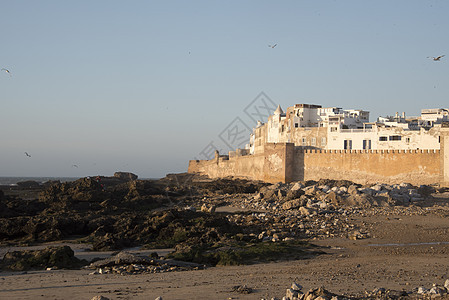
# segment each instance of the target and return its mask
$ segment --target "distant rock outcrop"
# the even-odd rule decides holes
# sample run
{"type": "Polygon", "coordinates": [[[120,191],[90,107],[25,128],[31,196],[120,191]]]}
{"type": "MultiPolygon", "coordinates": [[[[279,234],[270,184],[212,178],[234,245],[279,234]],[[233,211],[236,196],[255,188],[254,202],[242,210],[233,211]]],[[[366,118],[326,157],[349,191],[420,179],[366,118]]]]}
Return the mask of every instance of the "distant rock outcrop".
{"type": "Polygon", "coordinates": [[[128,172],[115,172],[114,175],[114,177],[119,179],[121,180],[128,181],[137,180],[138,176],[132,173],[128,172]]]}
{"type": "Polygon", "coordinates": [[[25,181],[17,182],[17,186],[19,186],[21,188],[37,188],[41,185],[39,183],[33,180],[29,180],[25,181]]]}

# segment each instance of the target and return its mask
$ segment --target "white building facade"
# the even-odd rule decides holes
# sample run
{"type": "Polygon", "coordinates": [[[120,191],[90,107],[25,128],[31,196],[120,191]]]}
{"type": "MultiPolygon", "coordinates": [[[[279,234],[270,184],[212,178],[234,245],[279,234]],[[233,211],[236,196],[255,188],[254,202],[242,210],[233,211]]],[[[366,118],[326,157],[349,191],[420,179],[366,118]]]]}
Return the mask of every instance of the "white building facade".
{"type": "Polygon", "coordinates": [[[369,122],[369,111],[355,109],[347,110],[336,107],[323,108],[319,105],[307,104],[297,104],[283,111],[279,105],[274,114],[268,117],[267,123],[258,122],[257,127],[253,129],[247,149],[252,154],[262,151],[264,143],[293,143],[297,146],[307,149],[350,150],[436,150],[440,149],[440,138],[439,133],[442,121],[449,121],[449,109],[423,109],[420,117],[406,118],[405,113],[400,114],[396,113],[394,117],[379,117],[377,122],[369,122]]]}

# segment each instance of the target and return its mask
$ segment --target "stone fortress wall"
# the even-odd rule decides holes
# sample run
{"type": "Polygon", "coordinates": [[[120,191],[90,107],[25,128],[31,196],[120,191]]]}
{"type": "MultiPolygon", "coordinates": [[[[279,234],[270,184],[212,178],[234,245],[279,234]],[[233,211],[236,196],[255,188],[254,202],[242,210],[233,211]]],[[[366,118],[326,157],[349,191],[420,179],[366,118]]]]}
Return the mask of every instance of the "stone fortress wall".
{"type": "Polygon", "coordinates": [[[416,185],[439,183],[444,186],[449,186],[449,123],[443,123],[440,132],[440,150],[306,150],[291,143],[267,143],[262,145],[263,151],[253,155],[244,155],[248,153],[236,153],[230,156],[221,156],[217,153],[213,160],[193,160],[189,162],[188,172],[205,174],[213,178],[231,176],[269,182],[284,182],[329,179],[344,179],[363,184],[376,183],[386,183],[390,184],[406,182],[416,185]]]}
{"type": "Polygon", "coordinates": [[[383,183],[392,184],[406,182],[416,185],[438,183],[449,186],[449,109],[423,109],[420,117],[405,117],[405,111],[401,117],[398,112],[394,117],[379,117],[377,122],[369,122],[369,112],[361,110],[344,110],[337,107],[323,108],[319,105],[305,104],[296,104],[287,109],[286,114],[279,106],[264,124],[260,120],[250,136],[250,143],[243,149],[238,149],[222,156],[217,152],[213,160],[189,161],[188,172],[205,174],[213,178],[231,176],[271,182],[284,182],[329,179],[349,180],[360,184],[383,183]]]}
{"type": "Polygon", "coordinates": [[[318,180],[322,178],[337,179],[342,180],[344,179],[363,184],[374,183],[379,182],[391,184],[406,182],[416,185],[437,183],[440,179],[440,150],[410,150],[406,151],[370,150],[365,151],[361,150],[336,150],[319,151],[307,150],[305,151],[296,151],[294,159],[295,169],[296,172],[292,180],[318,180]]]}

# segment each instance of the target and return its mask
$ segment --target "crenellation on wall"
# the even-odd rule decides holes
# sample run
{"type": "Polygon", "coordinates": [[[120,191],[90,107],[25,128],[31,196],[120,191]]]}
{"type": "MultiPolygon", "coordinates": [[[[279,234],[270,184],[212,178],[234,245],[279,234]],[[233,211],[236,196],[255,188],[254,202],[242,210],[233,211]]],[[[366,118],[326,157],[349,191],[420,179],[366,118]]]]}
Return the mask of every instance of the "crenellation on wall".
{"type": "MultiPolygon", "coordinates": [[[[237,156],[227,158],[219,156],[218,163],[214,160],[208,161],[189,161],[189,172],[206,174],[213,178],[231,176],[271,182],[284,182],[329,179],[344,179],[363,184],[380,182],[387,183],[409,182],[416,185],[438,183],[440,179],[441,157],[439,150],[406,150],[402,151],[386,150],[371,150],[367,151],[359,150],[313,150],[296,147],[291,143],[269,143],[265,145],[264,154],[237,156]]],[[[445,180],[449,181],[449,175],[445,174],[445,180]]]]}
{"type": "Polygon", "coordinates": [[[414,184],[428,184],[438,182],[439,170],[439,151],[414,151],[409,153],[390,150],[371,151],[347,150],[327,151],[319,152],[298,150],[295,155],[298,156],[297,161],[302,161],[303,165],[296,164],[298,171],[291,180],[306,180],[333,179],[343,179],[365,184],[366,183],[384,182],[385,183],[406,182],[414,184]]]}

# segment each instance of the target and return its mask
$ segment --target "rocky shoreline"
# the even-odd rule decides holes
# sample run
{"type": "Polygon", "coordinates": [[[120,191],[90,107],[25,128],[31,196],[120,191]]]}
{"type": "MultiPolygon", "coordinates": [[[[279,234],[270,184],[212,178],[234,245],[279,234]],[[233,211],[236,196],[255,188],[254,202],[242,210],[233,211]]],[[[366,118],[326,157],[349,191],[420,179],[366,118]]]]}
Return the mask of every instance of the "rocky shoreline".
{"type": "MultiPolygon", "coordinates": [[[[90,276],[103,276],[107,274],[137,275],[200,270],[211,267],[297,260],[316,259],[333,251],[322,242],[338,239],[357,242],[383,238],[385,233],[376,229],[378,222],[364,220],[381,218],[387,222],[395,222],[404,218],[417,218],[429,216],[447,218],[449,214],[448,199],[449,189],[436,186],[413,186],[409,184],[388,185],[380,184],[362,186],[348,181],[327,180],[273,184],[228,178],[214,180],[190,174],[172,174],[160,180],[138,180],[133,174],[123,173],[113,177],[84,178],[71,182],[49,182],[42,185],[28,182],[17,188],[2,187],[0,191],[0,246],[24,246],[68,239],[91,244],[94,251],[119,251],[110,260],[74,261],[70,248],[57,255],[47,249],[42,258],[30,262],[30,256],[37,257],[37,253],[7,253],[0,262],[2,270],[59,270],[67,268],[91,268],[90,276]],[[175,250],[165,257],[141,257],[120,251],[126,248],[137,246],[150,249],[171,247],[175,250]]],[[[356,297],[391,299],[429,297],[447,297],[446,286],[419,286],[398,292],[381,286],[356,297]]],[[[342,299],[355,297],[345,293],[338,295],[319,288],[312,291],[290,288],[284,299],[342,299]]],[[[446,253],[446,241],[431,241],[424,253],[446,253]]],[[[253,288],[241,286],[235,288],[235,293],[248,293],[253,288]]],[[[369,248],[382,252],[384,248],[373,244],[369,248]]],[[[441,235],[448,233],[442,228],[441,235]]],[[[396,251],[406,251],[397,247],[396,251]]]]}

